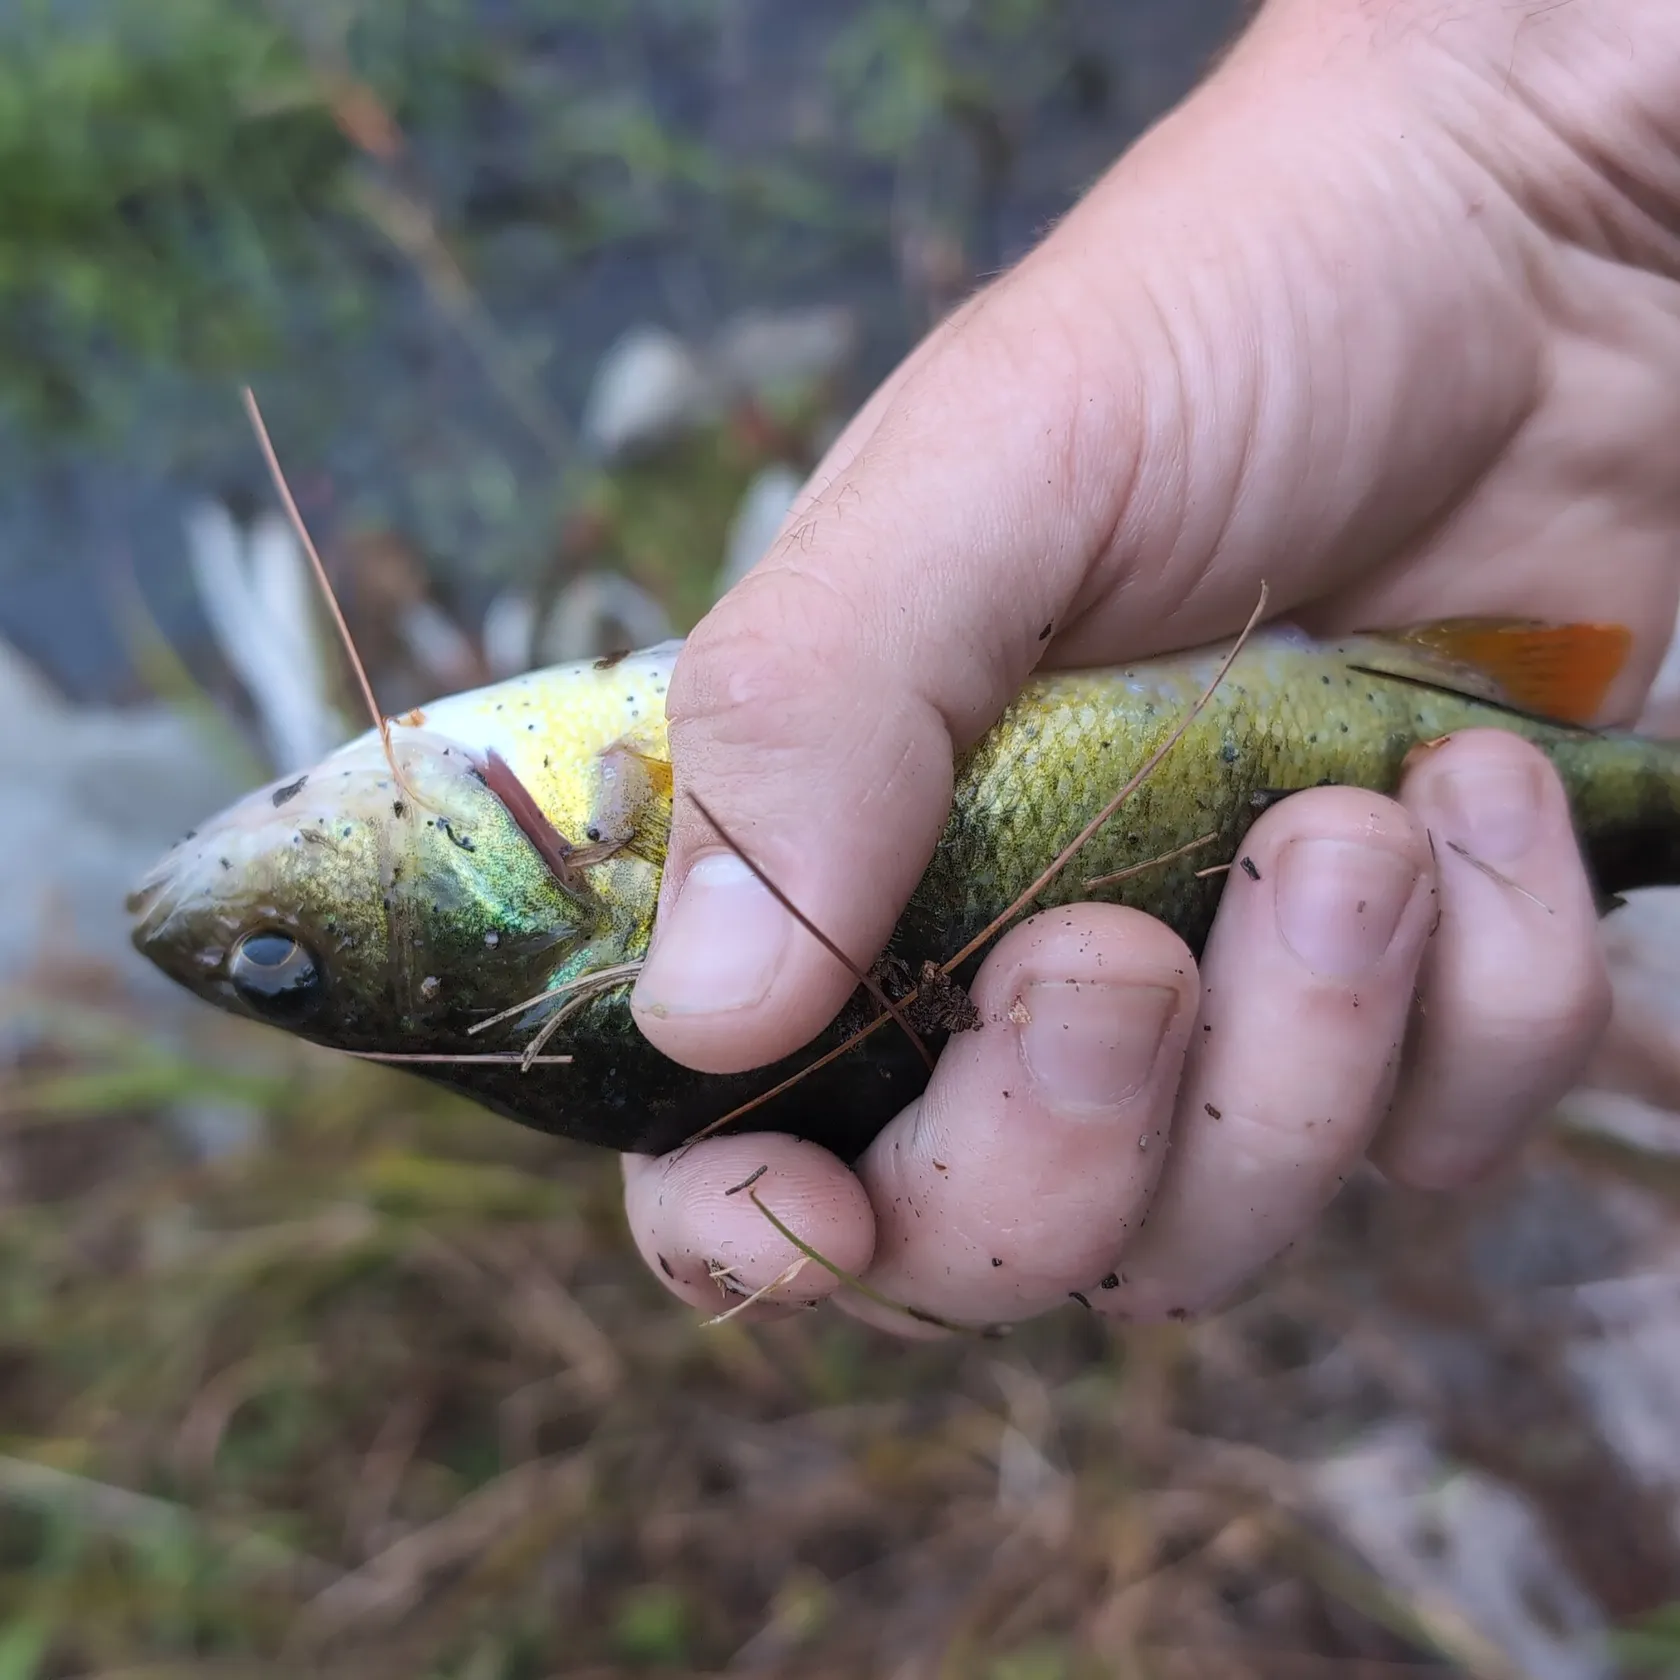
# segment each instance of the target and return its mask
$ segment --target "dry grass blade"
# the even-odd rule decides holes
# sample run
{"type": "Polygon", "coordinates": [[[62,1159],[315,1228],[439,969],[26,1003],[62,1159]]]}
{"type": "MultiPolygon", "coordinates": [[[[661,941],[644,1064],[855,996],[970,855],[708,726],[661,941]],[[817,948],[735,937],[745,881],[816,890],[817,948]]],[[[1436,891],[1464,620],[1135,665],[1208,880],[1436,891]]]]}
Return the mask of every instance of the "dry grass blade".
{"type": "Polygon", "coordinates": [[[715,832],[781,905],[860,983],[899,1026],[931,1072],[934,1065],[933,1057],[900,1005],[894,1002],[875,979],[855,962],[801,910],[727,831],[699,797],[691,791],[689,797],[715,832]]]}
{"type": "Polygon", "coordinates": [[[579,1457],[555,1460],[539,1460],[516,1467],[478,1488],[444,1517],[399,1539],[362,1567],[332,1583],[304,1606],[291,1633],[294,1651],[318,1645],[350,1623],[391,1626],[424,1600],[429,1581],[491,1543],[497,1534],[529,1512],[547,1507],[571,1508],[581,1505],[587,1487],[587,1467],[579,1457]]]}
{"type": "Polygon", "coordinates": [[[1529,900],[1550,915],[1555,913],[1550,905],[1516,881],[1489,863],[1475,855],[1458,842],[1447,840],[1447,848],[1489,878],[1529,900]]]}
{"type": "Polygon", "coordinates": [[[547,988],[467,1028],[467,1036],[476,1036],[539,1005],[565,997],[582,988],[607,987],[609,983],[634,979],[641,969],[642,961],[638,959],[606,967],[588,975],[547,988]]]}
{"type": "Polygon", "coordinates": [[[763,1201],[756,1190],[751,1190],[748,1197],[774,1229],[806,1259],[818,1265],[844,1285],[873,1303],[916,1322],[962,1336],[994,1339],[1006,1333],[1001,1327],[966,1325],[897,1301],[870,1286],[829,1259],[786,1225],[763,1201]]]}
{"type": "Polygon", "coordinates": [[[1250,617],[1206,687],[1171,732],[1130,779],[1079,832],[1006,910],[942,966],[945,972],[950,973],[1014,921],[1021,911],[1051,885],[1076,855],[1146,781],[1176,745],[1212,699],[1264,613],[1269,597],[1269,587],[1262,581],[1258,599],[1250,617]]]}
{"type": "Polygon", "coordinates": [[[1218,830],[1210,832],[1172,850],[1126,868],[1104,875],[1086,879],[1084,886],[1086,890],[1093,890],[1121,882],[1167,864],[1192,853],[1218,839],[1218,830]]]}
{"type": "Polygon", "coordinates": [[[286,1579],[309,1590],[327,1591],[342,1578],[327,1562],[294,1550],[269,1536],[204,1517],[184,1506],[24,1458],[0,1456],[0,1502],[47,1512],[147,1549],[210,1547],[241,1573],[286,1579]]]}
{"type": "Polygon", "coordinates": [[[640,969],[641,962],[618,965],[590,978],[594,984],[582,984],[562,1007],[542,1026],[522,1055],[522,1067],[527,1069],[537,1063],[545,1046],[565,1022],[599,997],[628,983],[640,969]],[[621,974],[622,969],[632,970],[630,975],[621,974]]]}
{"type": "Polygon", "coordinates": [[[242,389],[242,399],[270,474],[288,518],[311,565],[315,578],[327,603],[369,713],[378,734],[395,781],[415,803],[419,802],[397,762],[391,737],[390,722],[378,705],[370,680],[319,553],[290,488],[253,391],[249,386],[242,389]]]}
{"type": "Polygon", "coordinates": [[[571,1055],[539,1056],[528,1061],[522,1052],[461,1054],[347,1051],[349,1055],[357,1059],[381,1063],[404,1064],[497,1064],[518,1065],[523,1070],[535,1065],[570,1065],[574,1059],[571,1055]]]}
{"type": "MultiPolygon", "coordinates": [[[[1216,693],[1248,639],[1263,616],[1269,597],[1269,587],[1262,581],[1259,597],[1249,618],[1212,679],[1171,732],[1134,775],[1016,900],[977,936],[940,967],[948,975],[1015,919],[1024,907],[1053,882],[1065,866],[1157,768],[1216,693]]],[[[881,1016],[863,1026],[838,1045],[777,1085],[745,1102],[703,1128],[685,1142],[684,1149],[720,1131],[783,1094],[825,1066],[850,1052],[877,1031],[889,1017],[881,1016]]],[[[899,1001],[899,1010],[915,1002],[920,992],[914,988],[899,1001]]]]}
{"type": "Polygon", "coordinates": [[[795,1279],[810,1262],[807,1256],[802,1254],[773,1279],[727,1310],[703,1322],[701,1328],[707,1329],[722,1325],[763,1300],[772,1292],[795,1279]]]}
{"type": "MultiPolygon", "coordinates": [[[[883,1015],[856,1031],[840,1044],[767,1090],[748,1100],[694,1133],[681,1147],[684,1152],[697,1143],[722,1130],[747,1114],[775,1099],[824,1067],[843,1056],[873,1034],[889,1017],[883,1015]]],[[[912,990],[907,999],[913,1000],[917,994],[912,990]]]]}

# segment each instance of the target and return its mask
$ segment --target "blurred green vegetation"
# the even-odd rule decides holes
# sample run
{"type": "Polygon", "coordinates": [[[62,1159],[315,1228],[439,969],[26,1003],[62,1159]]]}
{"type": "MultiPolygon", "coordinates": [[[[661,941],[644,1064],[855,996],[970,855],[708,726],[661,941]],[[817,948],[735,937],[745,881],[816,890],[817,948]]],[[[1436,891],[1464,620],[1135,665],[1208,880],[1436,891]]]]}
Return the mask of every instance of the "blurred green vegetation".
{"type": "MultiPolygon", "coordinates": [[[[350,151],[293,36],[258,7],[231,0],[106,0],[92,12],[44,0],[19,0],[0,21],[0,371],[0,389],[32,427],[75,427],[97,419],[85,380],[100,353],[200,372],[228,373],[274,354],[287,289],[325,279],[318,227],[345,210],[344,173],[350,151]]],[[[330,293],[352,325],[354,288],[330,293]]]]}
{"type": "Polygon", "coordinates": [[[471,270],[484,245],[510,229],[539,229],[558,265],[609,245],[632,246],[703,218],[747,248],[803,225],[861,243],[880,239],[879,213],[859,209],[844,189],[848,160],[897,161],[947,118],[997,129],[1003,110],[1027,107],[1064,71],[1055,49],[1058,0],[991,0],[940,9],[876,0],[835,31],[821,74],[835,121],[795,148],[729,156],[664,109],[651,91],[652,59],[705,51],[728,21],[729,0],[635,0],[492,8],[462,0],[302,0],[264,5],[252,0],[16,0],[0,21],[0,398],[33,428],[114,434],[137,418],[122,398],[138,367],[233,378],[273,363],[305,324],[321,354],[365,336],[386,290],[392,242],[415,258],[414,231],[471,270]]]}
{"type": "MultiPolygon", "coordinates": [[[[625,324],[591,275],[626,275],[647,309],[702,335],[735,302],[866,294],[867,380],[989,259],[988,200],[1035,115],[1080,79],[1076,0],[863,1],[774,18],[773,87],[738,87],[730,31],[766,28],[775,8],[729,0],[168,0],[20,0],[0,10],[0,417],[14,439],[13,473],[77,464],[77,490],[97,499],[103,457],[165,480],[249,488],[253,455],[232,419],[236,385],[255,379],[287,464],[329,485],[339,526],[399,529],[464,591],[542,575],[568,522],[608,512],[612,529],[589,557],[668,592],[673,619],[686,626],[703,606],[729,512],[754,465],[729,438],[691,450],[688,466],[604,483],[580,457],[572,420],[607,339],[625,324]],[[906,274],[902,303],[883,302],[880,286],[920,238],[933,252],[937,297],[906,274]],[[675,476],[698,488],[699,522],[663,488],[675,476]]],[[[157,578],[159,531],[137,531],[144,569],[157,578]]],[[[30,545],[52,549],[51,512],[30,545]]]]}

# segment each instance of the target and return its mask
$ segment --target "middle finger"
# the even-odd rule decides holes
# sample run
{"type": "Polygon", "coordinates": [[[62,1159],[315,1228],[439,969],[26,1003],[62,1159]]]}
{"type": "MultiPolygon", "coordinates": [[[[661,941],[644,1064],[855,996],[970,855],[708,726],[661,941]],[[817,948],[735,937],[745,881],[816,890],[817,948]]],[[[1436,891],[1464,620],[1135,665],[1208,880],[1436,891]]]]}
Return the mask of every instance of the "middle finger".
{"type": "Polygon", "coordinates": [[[1141,1234],[1122,1256],[1120,1287],[1101,1296],[1101,1307],[1127,1318],[1183,1317],[1215,1303],[1308,1228],[1364,1153],[1387,1106],[1408,1026],[1420,960],[1436,919],[1435,873],[1426,833],[1401,804],[1352,788],[1322,788],[1298,793],[1260,818],[1242,847],[1243,867],[1233,868],[1202,962],[1203,998],[1174,1118],[1173,1147],[1141,1234]]]}

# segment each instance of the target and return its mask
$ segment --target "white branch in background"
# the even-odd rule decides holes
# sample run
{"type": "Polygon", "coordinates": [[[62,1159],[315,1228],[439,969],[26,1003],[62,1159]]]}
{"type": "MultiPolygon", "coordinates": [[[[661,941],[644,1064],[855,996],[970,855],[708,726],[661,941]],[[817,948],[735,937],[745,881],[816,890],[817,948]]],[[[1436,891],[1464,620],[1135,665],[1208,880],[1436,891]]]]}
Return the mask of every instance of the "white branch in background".
{"type": "Polygon", "coordinates": [[[746,488],[732,518],[726,539],[723,565],[714,587],[714,598],[719,598],[736,585],[768,552],[791,513],[803,486],[802,476],[786,463],[773,463],[760,470],[746,488]]]}
{"type": "Polygon", "coordinates": [[[496,595],[486,609],[481,628],[481,644],[486,666],[492,679],[499,680],[523,674],[532,668],[536,629],[534,604],[530,596],[522,591],[508,590],[496,595]]]}
{"type": "Polygon", "coordinates": [[[580,433],[588,452],[605,463],[616,463],[652,450],[716,418],[721,397],[701,358],[680,337],[661,327],[650,325],[630,329],[611,345],[600,362],[584,407],[580,433]]]}
{"type": "Polygon", "coordinates": [[[447,614],[431,600],[421,599],[398,609],[397,630],[407,651],[439,693],[450,692],[471,686],[479,672],[472,642],[447,614]]]}
{"type": "Polygon", "coordinates": [[[620,573],[596,571],[577,577],[561,591],[535,639],[534,656],[539,664],[561,663],[591,657],[625,646],[635,649],[651,647],[672,637],[670,618],[661,604],[648,592],[620,573]]]}
{"type": "Polygon", "coordinates": [[[184,521],[192,576],[212,635],[256,707],[268,754],[278,774],[310,767],[347,736],[348,729],[331,702],[328,669],[315,611],[314,582],[304,554],[289,526],[276,514],[263,514],[248,533],[242,532],[227,507],[207,499],[191,507],[184,521]]]}
{"type": "Polygon", "coordinates": [[[673,632],[668,613],[651,594],[620,573],[594,570],[567,583],[540,624],[531,598],[521,591],[508,591],[494,598],[485,615],[480,635],[486,664],[494,680],[514,676],[538,667],[587,659],[622,648],[645,649],[671,639],[673,632]]]}

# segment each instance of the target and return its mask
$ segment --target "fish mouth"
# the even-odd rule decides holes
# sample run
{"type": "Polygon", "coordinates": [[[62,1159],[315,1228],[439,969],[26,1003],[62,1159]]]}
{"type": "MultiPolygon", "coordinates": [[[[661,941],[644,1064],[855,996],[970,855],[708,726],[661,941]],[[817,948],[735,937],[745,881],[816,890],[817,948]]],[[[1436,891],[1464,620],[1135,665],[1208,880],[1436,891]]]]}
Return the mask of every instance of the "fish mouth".
{"type": "Polygon", "coordinates": [[[135,934],[139,933],[141,924],[149,921],[168,883],[154,875],[148,878],[127,894],[124,903],[126,913],[136,921],[135,934]]]}
{"type": "Polygon", "coordinates": [[[127,896],[126,905],[132,920],[129,932],[130,944],[139,955],[171,978],[187,983],[180,963],[174,960],[174,943],[167,934],[174,917],[175,905],[166,881],[148,881],[127,896]]]}
{"type": "Polygon", "coordinates": [[[201,951],[188,958],[184,952],[192,942],[189,927],[182,917],[184,884],[178,848],[165,855],[125,898],[125,908],[130,918],[129,937],[132,947],[147,961],[173,979],[190,986],[200,985],[207,966],[207,955],[201,951]]]}
{"type": "Polygon", "coordinates": [[[167,918],[171,899],[172,872],[169,866],[174,854],[169,854],[151,869],[127,895],[124,901],[125,911],[132,920],[130,935],[134,945],[145,952],[147,935],[167,918]]]}
{"type": "Polygon", "coordinates": [[[125,897],[124,908],[133,921],[132,935],[138,944],[142,931],[166,921],[178,901],[183,847],[189,842],[183,841],[172,847],[157,860],[125,897]]]}

